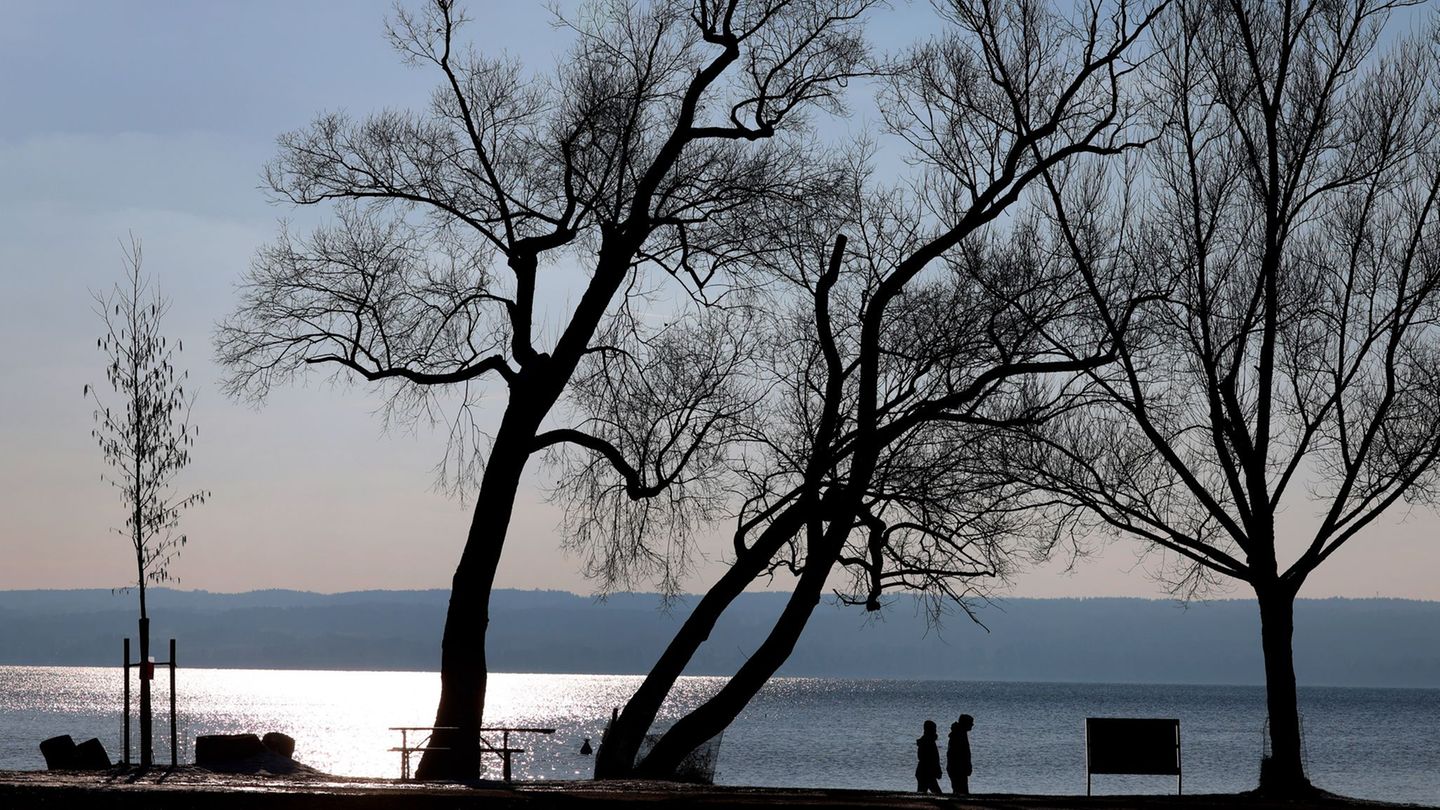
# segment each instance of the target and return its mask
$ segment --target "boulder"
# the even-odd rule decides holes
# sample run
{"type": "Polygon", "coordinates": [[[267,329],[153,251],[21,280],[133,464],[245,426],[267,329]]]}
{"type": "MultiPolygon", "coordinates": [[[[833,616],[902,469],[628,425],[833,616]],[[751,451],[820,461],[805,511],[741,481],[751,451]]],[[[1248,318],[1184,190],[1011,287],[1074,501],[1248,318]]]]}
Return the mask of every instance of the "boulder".
{"type": "Polygon", "coordinates": [[[295,740],[286,734],[275,732],[269,732],[263,736],[262,743],[267,749],[283,757],[292,758],[295,748],[295,740]]]}
{"type": "Polygon", "coordinates": [[[197,766],[214,770],[216,765],[224,766],[265,754],[268,750],[257,735],[253,734],[222,734],[197,736],[195,748],[195,762],[197,766]]]}
{"type": "Polygon", "coordinates": [[[48,770],[63,770],[72,768],[75,758],[76,745],[70,735],[60,735],[41,742],[39,746],[48,770]]]}
{"type": "Polygon", "coordinates": [[[107,769],[112,765],[108,753],[98,738],[92,738],[76,746],[74,753],[73,768],[81,770],[102,770],[107,769]]]}
{"type": "Polygon", "coordinates": [[[217,735],[203,735],[196,738],[196,765],[211,771],[224,773],[273,775],[288,774],[317,774],[321,772],[291,759],[296,742],[288,735],[272,732],[266,734],[263,740],[255,734],[217,735]]]}

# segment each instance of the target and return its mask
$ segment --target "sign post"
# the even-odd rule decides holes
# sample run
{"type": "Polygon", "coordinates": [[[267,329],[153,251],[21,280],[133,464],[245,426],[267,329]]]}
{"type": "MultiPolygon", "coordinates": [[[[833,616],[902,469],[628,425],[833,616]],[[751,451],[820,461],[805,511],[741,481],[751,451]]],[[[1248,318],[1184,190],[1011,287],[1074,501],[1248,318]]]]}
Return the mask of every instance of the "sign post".
{"type": "Polygon", "coordinates": [[[1174,775],[1177,780],[1177,795],[1182,792],[1181,747],[1179,719],[1115,718],[1086,718],[1087,796],[1091,794],[1091,778],[1093,774],[1174,775]]]}

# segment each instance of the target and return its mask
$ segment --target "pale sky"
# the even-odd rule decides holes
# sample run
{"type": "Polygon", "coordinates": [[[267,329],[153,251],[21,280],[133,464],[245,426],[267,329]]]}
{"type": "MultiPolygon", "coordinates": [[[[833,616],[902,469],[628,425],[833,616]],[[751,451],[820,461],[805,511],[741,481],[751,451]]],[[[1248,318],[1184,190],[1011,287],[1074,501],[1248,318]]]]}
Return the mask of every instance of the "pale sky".
{"type": "MultiPolygon", "coordinates": [[[[184,0],[58,3],[0,0],[0,321],[0,579],[0,588],[117,587],[134,576],[127,543],[107,530],[124,519],[118,497],[98,479],[102,468],[81,386],[104,381],[89,290],[108,288],[122,273],[119,243],[131,231],[144,241],[147,268],[174,302],[165,332],[186,343],[181,362],[201,388],[194,416],[202,431],[183,482],[213,491],[212,501],[186,515],[183,526],[193,540],[173,568],[181,587],[228,592],[277,587],[322,591],[448,587],[468,523],[470,506],[435,492],[433,470],[444,442],[428,429],[386,434],[372,412],[379,402],[363,389],[312,382],[279,390],[258,410],[224,399],[210,345],[212,327],[232,307],[233,287],[282,216],[306,223],[325,213],[270,206],[259,188],[259,172],[280,133],[303,126],[321,110],[366,112],[424,104],[433,76],[400,64],[382,38],[383,0],[255,0],[243,3],[197,3],[184,0]]],[[[1440,545],[1434,513],[1420,511],[1372,528],[1313,575],[1302,596],[1440,598],[1440,545]]],[[[532,477],[522,494],[498,580],[502,587],[592,590],[559,547],[557,511],[546,504],[532,477]]],[[[1055,564],[1019,577],[1010,596],[1163,596],[1165,591],[1136,567],[1134,543],[1120,540],[1067,576],[1055,564]]],[[[532,65],[549,66],[566,42],[540,3],[472,1],[469,35],[482,50],[505,49],[532,65]]],[[[874,26],[875,38],[889,48],[927,33],[928,9],[900,4],[874,26]]],[[[701,590],[716,575],[723,543],[711,543],[711,557],[688,579],[688,590],[701,590]]],[[[845,125],[858,133],[870,124],[860,116],[845,125]]]]}

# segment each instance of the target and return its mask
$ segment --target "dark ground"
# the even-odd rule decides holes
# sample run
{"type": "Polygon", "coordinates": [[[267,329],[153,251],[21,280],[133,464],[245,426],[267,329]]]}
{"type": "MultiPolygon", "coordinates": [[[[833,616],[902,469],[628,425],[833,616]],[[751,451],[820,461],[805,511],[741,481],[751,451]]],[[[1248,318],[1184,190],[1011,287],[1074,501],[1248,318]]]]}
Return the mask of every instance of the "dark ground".
{"type": "Polygon", "coordinates": [[[0,810],[108,808],[156,810],[261,808],[265,810],[430,810],[544,808],[584,810],[698,808],[800,807],[806,810],[884,808],[915,810],[954,808],[981,810],[1190,810],[1194,808],[1231,807],[1253,810],[1294,810],[1298,808],[1332,808],[1336,810],[1417,807],[1327,796],[1307,801],[1274,801],[1243,794],[1180,796],[1126,796],[1118,797],[983,795],[961,799],[879,791],[692,786],[666,783],[573,781],[516,783],[481,782],[474,785],[425,784],[301,774],[288,776],[226,775],[186,766],[172,773],[161,768],[146,775],[0,771],[0,810]]]}

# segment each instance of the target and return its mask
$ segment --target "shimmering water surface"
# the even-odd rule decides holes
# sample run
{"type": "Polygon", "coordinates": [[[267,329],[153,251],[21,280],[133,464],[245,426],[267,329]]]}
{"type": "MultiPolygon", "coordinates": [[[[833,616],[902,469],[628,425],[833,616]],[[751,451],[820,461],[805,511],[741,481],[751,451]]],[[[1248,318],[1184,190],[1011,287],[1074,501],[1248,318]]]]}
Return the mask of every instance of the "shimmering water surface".
{"type": "MultiPolygon", "coordinates": [[[[983,793],[1084,793],[1085,787],[1083,719],[1087,716],[1178,717],[1181,721],[1185,792],[1230,792],[1253,787],[1263,743],[1263,690],[1257,687],[949,682],[782,678],[771,683],[723,736],[718,783],[913,790],[914,741],[927,717],[940,723],[942,747],[949,722],[962,711],[977,717],[971,740],[976,770],[971,789],[983,793]]],[[[397,734],[387,727],[430,723],[440,683],[436,673],[194,669],[180,672],[179,699],[182,762],[190,759],[195,734],[280,731],[298,739],[296,758],[328,773],[363,776],[398,777],[397,734]]],[[[1312,780],[1328,790],[1359,797],[1440,805],[1440,690],[1301,688],[1307,759],[1312,780]]],[[[540,674],[494,674],[491,679],[486,725],[555,727],[555,736],[523,738],[519,745],[530,750],[514,766],[517,779],[588,778],[593,758],[578,754],[584,737],[597,741],[605,721],[639,683],[638,677],[540,674]]],[[[122,685],[117,668],[0,667],[0,769],[38,769],[44,766],[36,745],[44,737],[67,733],[79,739],[97,735],[118,758],[122,685]]],[[[719,688],[720,678],[683,678],[661,721],[670,720],[719,688]]],[[[1097,776],[1096,793],[1173,792],[1173,778],[1097,776]]],[[[168,724],[157,721],[157,760],[168,761],[168,724]]],[[[157,710],[168,707],[168,686],[161,680],[156,697],[157,710]]]]}

